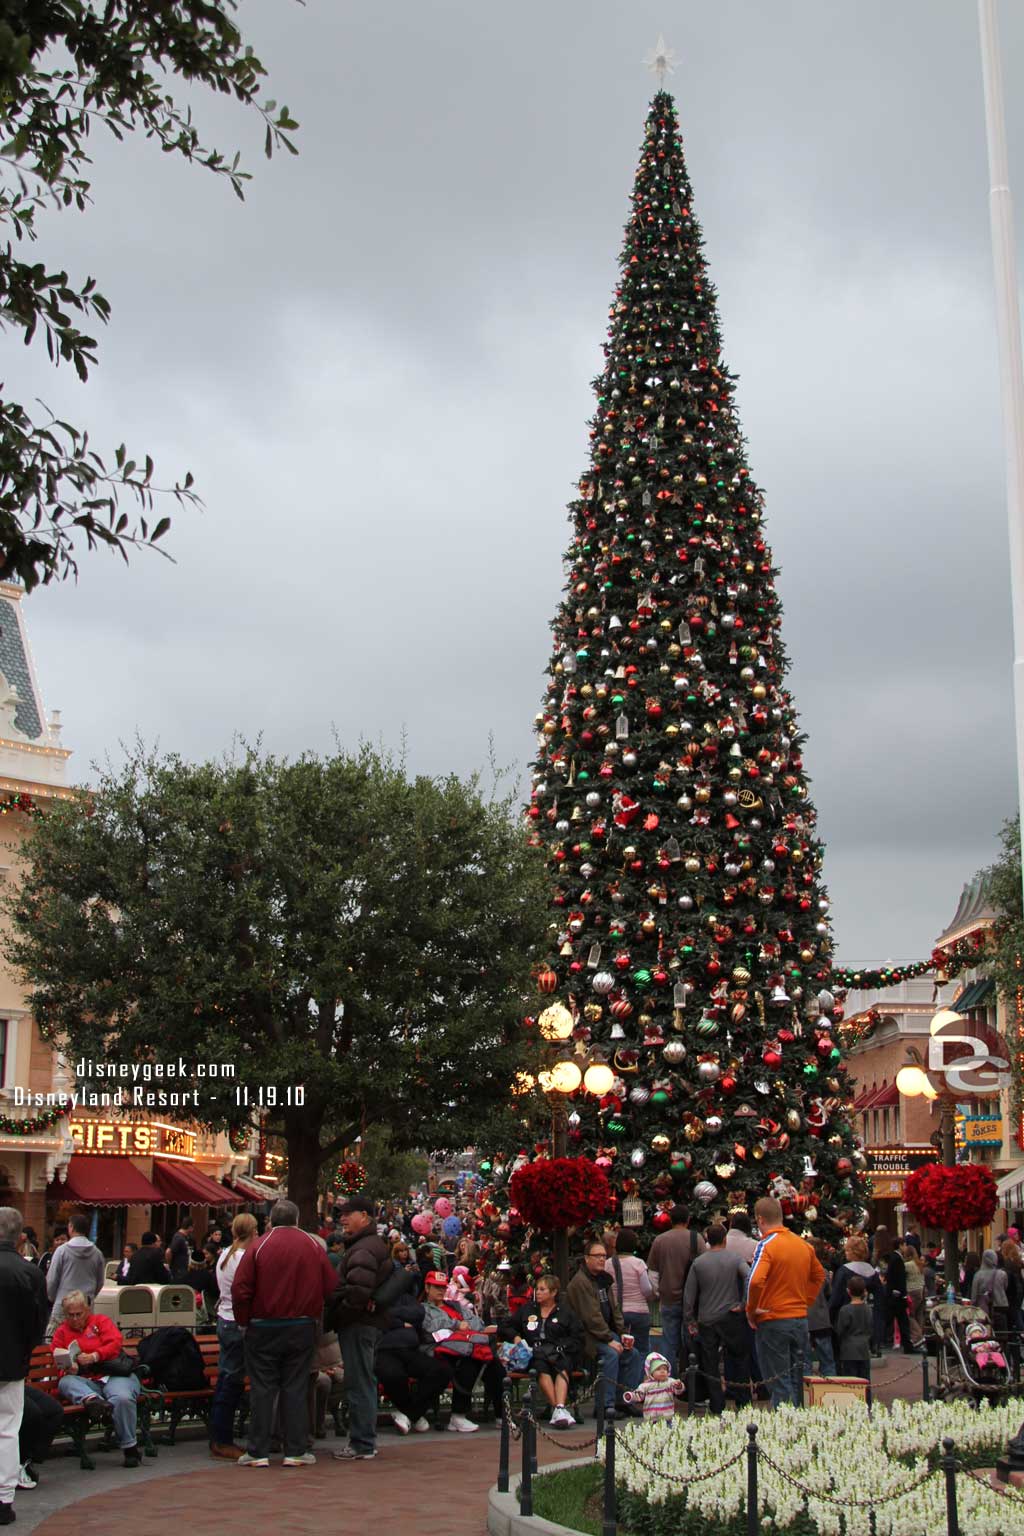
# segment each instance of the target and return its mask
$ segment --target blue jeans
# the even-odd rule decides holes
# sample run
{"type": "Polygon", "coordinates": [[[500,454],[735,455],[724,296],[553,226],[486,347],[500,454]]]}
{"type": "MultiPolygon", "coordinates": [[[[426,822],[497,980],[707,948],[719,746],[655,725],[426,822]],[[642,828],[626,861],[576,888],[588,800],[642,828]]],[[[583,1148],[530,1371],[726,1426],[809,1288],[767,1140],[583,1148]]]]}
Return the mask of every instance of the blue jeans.
{"type": "Polygon", "coordinates": [[[826,1377],[833,1377],[836,1372],[833,1344],[831,1332],[826,1330],[811,1332],[808,1355],[809,1360],[816,1355],[818,1362],[820,1374],[826,1377]]]}
{"type": "Polygon", "coordinates": [[[238,1324],[226,1319],[217,1319],[217,1333],[219,1344],[219,1371],[210,1412],[209,1430],[211,1444],[231,1445],[234,1438],[234,1416],[244,1391],[245,1362],[244,1353],[244,1336],[238,1324]]]}
{"type": "Polygon", "coordinates": [[[650,1314],[624,1313],[625,1331],[634,1337],[634,1349],[622,1357],[622,1367],[620,1373],[621,1384],[628,1390],[633,1390],[641,1384],[644,1374],[644,1363],[650,1348],[650,1333],[651,1325],[650,1314]]]}
{"type": "Polygon", "coordinates": [[[112,1405],[114,1430],[119,1447],[127,1449],[135,1446],[137,1441],[137,1412],[136,1401],[142,1388],[136,1376],[112,1376],[103,1381],[85,1376],[68,1374],[60,1378],[58,1389],[60,1396],[73,1403],[80,1403],[92,1397],[101,1397],[112,1405]]]}
{"type": "Polygon", "coordinates": [[[681,1303],[673,1305],[663,1303],[660,1310],[662,1334],[662,1352],[669,1362],[671,1376],[676,1376],[681,1366],[685,1367],[685,1361],[680,1361],[680,1347],[683,1309],[681,1303]]]}
{"type": "MultiPolygon", "coordinates": [[[[616,1391],[619,1381],[621,1363],[629,1359],[628,1355],[622,1355],[613,1349],[610,1343],[598,1342],[596,1346],[600,1376],[603,1380],[605,1408],[606,1412],[614,1409],[616,1401],[616,1391]]],[[[613,1335],[614,1342],[618,1342],[618,1335],[613,1335]]]]}
{"type": "Polygon", "coordinates": [[[344,1370],[344,1390],[349,1413],[349,1443],[355,1450],[375,1450],[378,1409],[377,1380],[374,1367],[375,1347],[380,1334],[378,1329],[368,1325],[356,1323],[341,1327],[338,1335],[344,1370]]]}
{"type": "Polygon", "coordinates": [[[771,1393],[771,1406],[775,1408],[785,1401],[799,1407],[802,1401],[802,1382],[804,1365],[809,1349],[809,1338],[806,1317],[785,1319],[775,1319],[759,1323],[756,1330],[758,1357],[762,1373],[771,1393]]]}

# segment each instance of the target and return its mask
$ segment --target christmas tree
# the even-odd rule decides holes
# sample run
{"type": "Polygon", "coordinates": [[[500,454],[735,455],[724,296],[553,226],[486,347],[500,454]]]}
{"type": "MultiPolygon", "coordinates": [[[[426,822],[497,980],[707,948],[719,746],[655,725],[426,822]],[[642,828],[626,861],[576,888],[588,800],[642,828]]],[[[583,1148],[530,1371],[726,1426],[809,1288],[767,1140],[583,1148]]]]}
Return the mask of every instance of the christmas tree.
{"type": "MultiPolygon", "coordinates": [[[[746,1205],[773,1187],[804,1217],[849,1216],[859,1197],[858,1162],[848,1117],[849,1088],[834,1030],[843,1012],[830,988],[832,944],[818,839],[787,672],[773,562],[734,404],[734,377],[723,364],[714,286],[708,278],[672,96],[657,92],[647,120],[591,428],[591,458],[570,508],[574,528],[564,597],[554,623],[555,640],[529,810],[535,839],[546,848],[553,890],[550,957],[538,975],[538,1011],[568,1006],[578,1067],[605,1060],[616,1080],[599,1099],[578,1088],[569,1107],[569,1151],[594,1156],[659,1227],[671,1198],[711,1210],[746,1205]]],[[[546,1012],[540,1033],[558,1033],[546,1012]]]]}

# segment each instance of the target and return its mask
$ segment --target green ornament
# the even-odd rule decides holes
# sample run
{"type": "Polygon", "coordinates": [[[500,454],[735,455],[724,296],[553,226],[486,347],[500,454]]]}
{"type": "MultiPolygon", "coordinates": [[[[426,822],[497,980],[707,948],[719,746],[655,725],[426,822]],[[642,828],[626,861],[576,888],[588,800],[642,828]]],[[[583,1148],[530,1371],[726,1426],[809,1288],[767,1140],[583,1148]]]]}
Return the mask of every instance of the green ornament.
{"type": "Polygon", "coordinates": [[[648,968],[640,968],[633,973],[633,980],[636,986],[641,988],[645,988],[650,985],[652,977],[651,972],[648,968]]]}

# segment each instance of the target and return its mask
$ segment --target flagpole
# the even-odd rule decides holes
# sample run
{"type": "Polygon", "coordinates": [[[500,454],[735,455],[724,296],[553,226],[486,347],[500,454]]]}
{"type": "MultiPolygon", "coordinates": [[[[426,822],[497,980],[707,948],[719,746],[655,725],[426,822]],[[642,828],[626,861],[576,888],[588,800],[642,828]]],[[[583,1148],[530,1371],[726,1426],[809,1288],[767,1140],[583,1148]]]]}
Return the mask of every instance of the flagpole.
{"type": "Polygon", "coordinates": [[[978,0],[990,184],[990,206],[1004,443],[1014,646],[1014,688],[1019,815],[1024,832],[1024,381],[1012,197],[1010,189],[1003,98],[1003,83],[994,0],[978,0]]]}

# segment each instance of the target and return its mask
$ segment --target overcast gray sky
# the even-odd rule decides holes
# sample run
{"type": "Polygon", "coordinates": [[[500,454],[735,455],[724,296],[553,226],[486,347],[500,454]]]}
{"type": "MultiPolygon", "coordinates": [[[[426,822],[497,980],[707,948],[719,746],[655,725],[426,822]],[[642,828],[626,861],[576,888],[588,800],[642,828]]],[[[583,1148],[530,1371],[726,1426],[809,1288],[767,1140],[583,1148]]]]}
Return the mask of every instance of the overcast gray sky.
{"type": "MultiPolygon", "coordinates": [[[[240,147],[256,177],[243,207],[225,185],[140,143],[121,148],[96,140],[95,208],[49,221],[41,249],[76,275],[95,274],[115,311],[86,389],[19,347],[7,352],[6,384],[86,423],[98,441],[152,452],[164,477],[192,468],[208,510],[178,513],[166,546],[176,560],[86,558],[79,583],[32,596],[27,615],[47,707],[62,707],[77,776],[134,732],[190,756],[219,754],[238,731],[286,754],[369,738],[398,746],[404,728],[413,769],[467,772],[486,763],[491,732],[499,759],[526,771],[569,530],[564,507],[586,459],[586,423],[652,79],[640,62],[662,30],[681,58],[672,81],[753,472],[767,493],[767,525],[781,575],[785,633],[823,834],[840,957],[848,963],[923,955],[954,912],[962,882],[990,859],[1015,797],[1007,543],[980,65],[974,0],[715,0],[715,4],[520,0],[513,6],[457,1],[244,0],[241,23],[270,70],[269,92],[301,121],[300,159],[261,160],[259,126],[221,99],[196,99],[201,126],[222,149],[240,147]]],[[[1024,7],[1001,0],[1000,10],[1019,245],[1024,250],[1024,7]]]]}

